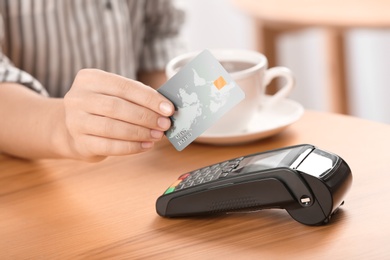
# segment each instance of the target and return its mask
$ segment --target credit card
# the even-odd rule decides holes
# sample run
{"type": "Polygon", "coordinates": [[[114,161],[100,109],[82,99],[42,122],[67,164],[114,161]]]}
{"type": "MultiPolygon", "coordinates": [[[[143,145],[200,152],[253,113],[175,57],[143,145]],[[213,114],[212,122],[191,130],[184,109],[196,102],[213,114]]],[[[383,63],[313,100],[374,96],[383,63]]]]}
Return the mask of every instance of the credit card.
{"type": "Polygon", "coordinates": [[[175,105],[176,110],[171,119],[173,126],[164,134],[179,152],[186,147],[221,118],[226,113],[232,109],[245,98],[244,92],[235,82],[215,57],[208,50],[204,50],[179,70],[176,74],[157,90],[160,93],[170,100],[175,105]]]}

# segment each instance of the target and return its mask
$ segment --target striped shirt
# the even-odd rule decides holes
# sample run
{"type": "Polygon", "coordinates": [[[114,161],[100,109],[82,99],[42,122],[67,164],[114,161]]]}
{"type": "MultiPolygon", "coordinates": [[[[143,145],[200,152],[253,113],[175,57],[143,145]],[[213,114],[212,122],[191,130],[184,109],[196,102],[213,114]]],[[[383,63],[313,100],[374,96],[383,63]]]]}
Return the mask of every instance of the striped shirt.
{"type": "Polygon", "coordinates": [[[78,71],[83,68],[96,68],[115,73],[134,80],[138,71],[163,70],[168,60],[177,55],[185,49],[179,38],[179,31],[184,19],[184,14],[182,10],[178,9],[168,0],[0,0],[0,35],[1,39],[0,66],[0,82],[17,82],[44,95],[56,97],[64,96],[69,89],[78,71]]]}

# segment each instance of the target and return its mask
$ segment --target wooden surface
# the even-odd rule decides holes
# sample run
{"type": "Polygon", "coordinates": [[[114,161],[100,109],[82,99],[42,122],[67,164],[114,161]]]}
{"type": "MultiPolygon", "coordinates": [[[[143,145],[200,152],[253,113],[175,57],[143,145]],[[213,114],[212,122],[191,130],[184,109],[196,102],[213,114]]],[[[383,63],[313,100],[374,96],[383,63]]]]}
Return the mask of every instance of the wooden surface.
{"type": "Polygon", "coordinates": [[[109,158],[99,163],[90,163],[68,160],[26,161],[0,155],[0,259],[7,259],[312,259],[390,259],[388,244],[390,233],[390,191],[389,187],[390,169],[389,149],[390,145],[390,126],[341,115],[313,112],[306,112],[303,118],[278,135],[270,138],[245,145],[223,147],[210,145],[192,144],[182,152],[177,152],[165,139],[151,152],[133,156],[109,158]],[[238,156],[301,143],[310,143],[340,155],[348,162],[352,170],[354,180],[350,191],[345,198],[345,204],[328,225],[317,227],[306,226],[294,221],[284,210],[264,210],[256,213],[230,215],[215,217],[179,219],[163,219],[155,213],[155,201],[180,174],[210,164],[238,156]]]}
{"type": "Polygon", "coordinates": [[[324,42],[320,55],[324,61],[324,77],[327,81],[325,84],[326,102],[325,104],[328,111],[349,114],[348,82],[347,79],[348,68],[346,64],[344,32],[349,29],[370,28],[390,28],[390,16],[388,10],[390,10],[390,1],[384,0],[345,0],[341,1],[331,0],[297,0],[293,1],[285,0],[235,0],[235,5],[256,20],[255,32],[258,50],[266,55],[269,61],[271,67],[278,65],[278,61],[277,42],[280,35],[284,33],[299,30],[316,27],[322,29],[324,42]]]}
{"type": "Polygon", "coordinates": [[[390,26],[390,17],[388,11],[390,6],[390,2],[386,0],[345,0],[341,1],[337,0],[297,0],[293,2],[288,0],[233,0],[236,4],[254,16],[261,16],[264,21],[272,22],[276,25],[279,23],[302,26],[310,25],[317,26],[325,26],[343,28],[357,27],[372,28],[382,28],[390,26]]]}

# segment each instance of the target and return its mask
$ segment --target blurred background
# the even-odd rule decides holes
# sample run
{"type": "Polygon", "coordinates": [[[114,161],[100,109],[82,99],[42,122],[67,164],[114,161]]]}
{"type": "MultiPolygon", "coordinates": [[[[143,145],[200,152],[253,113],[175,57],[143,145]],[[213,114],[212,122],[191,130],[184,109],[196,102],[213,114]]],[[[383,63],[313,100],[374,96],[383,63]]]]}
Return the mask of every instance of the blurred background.
{"type": "MultiPolygon", "coordinates": [[[[348,113],[352,115],[367,119],[386,123],[390,123],[390,75],[389,71],[390,65],[390,29],[382,28],[363,29],[358,28],[345,31],[345,61],[348,98],[348,113]]],[[[255,20],[229,0],[177,0],[177,4],[186,11],[187,15],[182,34],[190,50],[197,50],[219,48],[240,48],[256,50],[255,20]]],[[[324,37],[321,29],[314,27],[286,33],[278,37],[276,48],[278,54],[277,65],[289,67],[294,73],[296,77],[296,88],[290,96],[290,98],[299,102],[307,109],[323,111],[330,111],[325,99],[327,75],[324,69],[326,58],[324,54],[324,37]]]]}

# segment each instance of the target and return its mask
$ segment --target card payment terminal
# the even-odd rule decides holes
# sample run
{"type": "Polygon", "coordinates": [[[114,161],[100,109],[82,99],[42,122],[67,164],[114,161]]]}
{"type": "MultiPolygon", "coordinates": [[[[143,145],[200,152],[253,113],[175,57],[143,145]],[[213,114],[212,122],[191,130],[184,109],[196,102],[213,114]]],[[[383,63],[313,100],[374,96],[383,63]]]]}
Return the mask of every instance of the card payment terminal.
{"type": "Polygon", "coordinates": [[[276,208],[285,209],[293,219],[303,224],[310,225],[319,225],[327,223],[339,207],[344,203],[343,199],[352,184],[352,176],[350,168],[342,158],[334,154],[320,149],[312,145],[298,145],[254,154],[228,160],[201,168],[181,175],[156,201],[156,210],[159,215],[165,217],[183,217],[241,211],[253,211],[261,209],[276,208]]]}

